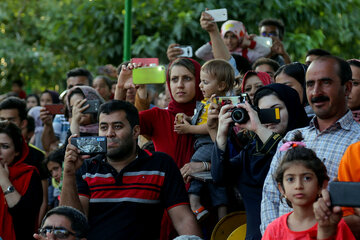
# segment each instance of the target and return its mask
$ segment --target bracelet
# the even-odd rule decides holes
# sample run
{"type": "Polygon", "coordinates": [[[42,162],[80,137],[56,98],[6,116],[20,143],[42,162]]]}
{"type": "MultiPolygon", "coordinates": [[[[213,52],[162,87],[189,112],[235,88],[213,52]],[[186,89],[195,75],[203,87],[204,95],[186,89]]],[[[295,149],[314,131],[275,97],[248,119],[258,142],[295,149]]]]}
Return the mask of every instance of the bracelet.
{"type": "Polygon", "coordinates": [[[203,160],[202,162],[203,166],[206,172],[207,167],[206,169],[206,164],[203,160]]]}
{"type": "Polygon", "coordinates": [[[210,167],[208,162],[202,161],[204,162],[202,162],[205,169],[205,171],[210,171],[210,167]]]}

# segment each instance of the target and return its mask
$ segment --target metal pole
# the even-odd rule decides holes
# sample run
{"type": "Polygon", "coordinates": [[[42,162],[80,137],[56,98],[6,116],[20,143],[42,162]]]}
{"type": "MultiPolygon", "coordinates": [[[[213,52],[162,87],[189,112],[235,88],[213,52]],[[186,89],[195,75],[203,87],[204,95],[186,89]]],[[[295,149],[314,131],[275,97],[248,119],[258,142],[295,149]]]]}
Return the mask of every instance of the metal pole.
{"type": "Polygon", "coordinates": [[[124,31],[124,36],[123,43],[124,41],[123,48],[123,61],[129,61],[131,57],[131,37],[132,39],[131,23],[132,11],[131,13],[132,5],[132,0],[126,0],[125,3],[125,12],[124,31]]]}

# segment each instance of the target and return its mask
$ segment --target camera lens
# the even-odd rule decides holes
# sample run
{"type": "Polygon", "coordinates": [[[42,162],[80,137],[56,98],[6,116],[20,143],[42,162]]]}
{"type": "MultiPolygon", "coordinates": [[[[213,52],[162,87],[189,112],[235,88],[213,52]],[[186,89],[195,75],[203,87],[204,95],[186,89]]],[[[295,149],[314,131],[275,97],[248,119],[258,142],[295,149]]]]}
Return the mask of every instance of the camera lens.
{"type": "Polygon", "coordinates": [[[245,123],[249,120],[249,116],[246,110],[242,108],[235,108],[237,109],[233,109],[231,116],[233,121],[237,123],[245,123]]]}

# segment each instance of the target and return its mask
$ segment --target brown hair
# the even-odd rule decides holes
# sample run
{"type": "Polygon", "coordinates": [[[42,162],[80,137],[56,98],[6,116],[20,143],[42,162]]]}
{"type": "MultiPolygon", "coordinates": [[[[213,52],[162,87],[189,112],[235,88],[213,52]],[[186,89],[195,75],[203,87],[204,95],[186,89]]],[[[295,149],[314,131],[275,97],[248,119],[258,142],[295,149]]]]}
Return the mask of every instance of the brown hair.
{"type": "Polygon", "coordinates": [[[223,91],[228,91],[232,89],[234,85],[235,79],[235,75],[233,67],[226,61],[225,60],[217,59],[212,59],[214,60],[207,61],[201,68],[201,70],[215,78],[218,82],[223,81],[225,82],[226,86],[227,87],[223,91]]]}

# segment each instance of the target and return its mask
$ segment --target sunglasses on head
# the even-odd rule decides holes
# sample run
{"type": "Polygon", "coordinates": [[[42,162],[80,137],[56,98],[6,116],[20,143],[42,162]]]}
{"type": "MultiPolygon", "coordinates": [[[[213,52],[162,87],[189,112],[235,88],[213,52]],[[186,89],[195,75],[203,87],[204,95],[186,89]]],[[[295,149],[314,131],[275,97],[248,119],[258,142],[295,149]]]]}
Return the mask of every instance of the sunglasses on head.
{"type": "Polygon", "coordinates": [[[53,233],[56,238],[61,239],[65,239],[69,237],[71,235],[76,236],[76,234],[70,231],[65,228],[61,227],[47,226],[49,227],[44,227],[39,229],[39,235],[43,236],[41,237],[47,237],[45,236],[49,233],[53,233]]]}

